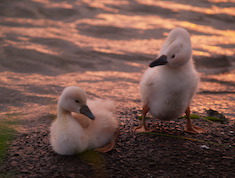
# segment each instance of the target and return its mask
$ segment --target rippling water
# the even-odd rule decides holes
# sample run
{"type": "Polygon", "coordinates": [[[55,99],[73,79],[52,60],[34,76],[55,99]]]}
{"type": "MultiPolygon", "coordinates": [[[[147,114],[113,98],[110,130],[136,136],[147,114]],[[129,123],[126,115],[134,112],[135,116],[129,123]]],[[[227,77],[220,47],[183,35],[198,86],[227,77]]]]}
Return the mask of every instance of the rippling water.
{"type": "Polygon", "coordinates": [[[127,99],[134,106],[139,107],[140,103],[134,102],[139,100],[138,89],[138,82],[148,62],[156,56],[164,39],[170,30],[176,27],[184,27],[190,32],[193,46],[193,53],[197,66],[202,78],[202,87],[193,104],[195,110],[203,112],[205,108],[212,108],[221,111],[231,118],[235,117],[235,76],[234,72],[235,58],[235,0],[210,0],[188,1],[180,0],[174,1],[134,0],[124,0],[120,1],[114,0],[105,1],[81,0],[66,0],[62,1],[50,0],[0,0],[0,33],[1,37],[0,60],[0,69],[1,77],[0,81],[1,113],[12,112],[34,113],[39,109],[48,113],[49,108],[56,103],[57,98],[63,87],[70,85],[79,85],[87,89],[90,96],[112,97],[120,103],[127,99]],[[127,97],[126,92],[131,93],[127,97]]]}

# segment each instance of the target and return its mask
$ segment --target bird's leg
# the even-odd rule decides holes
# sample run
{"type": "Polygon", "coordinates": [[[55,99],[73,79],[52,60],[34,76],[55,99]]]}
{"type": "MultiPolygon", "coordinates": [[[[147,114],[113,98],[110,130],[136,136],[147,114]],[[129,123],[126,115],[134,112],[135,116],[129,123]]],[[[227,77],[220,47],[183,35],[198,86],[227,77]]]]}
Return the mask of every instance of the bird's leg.
{"type": "Polygon", "coordinates": [[[185,130],[184,131],[191,133],[204,133],[207,132],[203,129],[197,126],[192,125],[192,121],[190,117],[190,108],[189,105],[185,112],[187,121],[185,130]]]}
{"type": "Polygon", "coordinates": [[[134,128],[134,131],[139,132],[150,132],[152,131],[148,129],[145,122],[145,117],[149,110],[149,106],[147,104],[143,106],[142,113],[142,117],[140,121],[140,125],[138,127],[134,128]]]}
{"type": "Polygon", "coordinates": [[[117,129],[113,138],[110,143],[102,147],[97,148],[94,150],[100,152],[104,153],[110,151],[114,148],[115,144],[120,132],[119,131],[118,129],[117,129]]]}

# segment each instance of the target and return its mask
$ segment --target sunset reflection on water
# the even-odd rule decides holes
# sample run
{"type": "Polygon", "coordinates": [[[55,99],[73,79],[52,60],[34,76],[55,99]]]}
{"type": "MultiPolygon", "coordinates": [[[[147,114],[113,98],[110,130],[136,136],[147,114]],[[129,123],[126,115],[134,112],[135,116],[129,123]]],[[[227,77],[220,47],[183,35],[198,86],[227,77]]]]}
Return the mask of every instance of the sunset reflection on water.
{"type": "Polygon", "coordinates": [[[46,0],[34,0],[25,2],[20,1],[5,5],[0,15],[1,36],[3,40],[0,51],[0,68],[1,76],[0,80],[2,101],[0,110],[2,114],[19,110],[25,113],[38,109],[42,112],[51,112],[51,105],[55,108],[58,97],[64,87],[71,85],[78,85],[86,89],[90,97],[111,97],[116,100],[119,110],[123,107],[141,107],[139,96],[138,84],[143,72],[150,60],[156,57],[165,38],[170,30],[177,27],[187,28],[191,35],[194,57],[198,58],[206,56],[210,57],[223,55],[227,56],[230,64],[228,72],[220,75],[205,75],[207,68],[203,69],[201,89],[193,102],[193,110],[203,113],[205,108],[213,108],[222,112],[232,119],[235,115],[234,109],[235,79],[234,69],[235,39],[235,1],[213,0],[196,2],[166,1],[142,0],[132,1],[92,1],[92,0],[53,2],[46,0]]]}

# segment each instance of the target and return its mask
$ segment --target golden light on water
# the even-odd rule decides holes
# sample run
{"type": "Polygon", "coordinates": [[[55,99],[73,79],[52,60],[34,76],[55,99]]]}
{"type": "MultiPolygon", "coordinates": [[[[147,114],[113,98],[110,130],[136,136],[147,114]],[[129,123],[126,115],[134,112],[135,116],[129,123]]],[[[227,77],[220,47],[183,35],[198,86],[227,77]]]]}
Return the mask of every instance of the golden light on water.
{"type": "MultiPolygon", "coordinates": [[[[182,4],[176,2],[172,2],[168,1],[167,3],[163,1],[153,1],[155,0],[143,1],[139,0],[138,2],[149,5],[162,7],[163,8],[171,9],[171,10],[176,12],[183,11],[190,11],[202,13],[207,14],[218,14],[222,13],[230,15],[235,15],[235,7],[223,8],[225,7],[218,7],[214,5],[210,7],[198,7],[194,5],[190,5],[182,4]]],[[[201,4],[199,3],[198,3],[199,5],[201,4]]]]}
{"type": "MultiPolygon", "coordinates": [[[[210,0],[209,3],[200,2],[196,5],[192,3],[182,3],[175,1],[156,1],[152,0],[122,1],[110,0],[95,1],[89,0],[66,2],[54,2],[46,0],[32,0],[33,5],[18,1],[14,9],[2,9],[6,15],[0,18],[1,36],[4,40],[0,53],[5,65],[1,65],[1,87],[13,95],[11,97],[23,101],[13,107],[11,102],[7,103],[8,99],[2,104],[4,112],[10,110],[21,109],[22,105],[27,109],[31,105],[42,108],[51,104],[55,105],[59,94],[63,88],[69,85],[79,85],[87,90],[90,96],[113,97],[119,102],[129,101],[133,106],[138,107],[139,96],[138,85],[140,78],[150,59],[156,57],[165,38],[171,29],[178,27],[186,28],[190,32],[194,57],[224,55],[231,57],[235,55],[235,30],[234,25],[235,7],[226,5],[235,1],[217,0],[210,0]],[[217,4],[224,3],[224,7],[217,4]]],[[[223,91],[233,91],[231,87],[220,82],[234,82],[234,73],[210,76],[212,81],[203,81],[202,90],[223,91]]],[[[205,95],[196,96],[194,107],[209,108],[218,97],[208,93],[208,103],[203,102],[205,95]]],[[[233,103],[226,103],[223,109],[228,113],[232,111],[233,103]]],[[[233,94],[229,94],[229,98],[234,98],[233,94]]],[[[216,104],[216,109],[222,109],[216,104]]],[[[223,101],[227,101],[224,96],[223,101]]]]}

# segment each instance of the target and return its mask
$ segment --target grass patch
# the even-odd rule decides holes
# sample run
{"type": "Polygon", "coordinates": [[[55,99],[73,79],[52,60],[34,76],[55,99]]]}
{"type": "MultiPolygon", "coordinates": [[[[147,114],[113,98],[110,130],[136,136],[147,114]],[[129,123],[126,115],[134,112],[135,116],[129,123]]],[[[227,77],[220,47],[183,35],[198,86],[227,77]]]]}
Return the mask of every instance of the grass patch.
{"type": "Polygon", "coordinates": [[[213,117],[207,116],[209,117],[204,117],[204,118],[213,122],[220,122],[222,125],[224,122],[221,118],[213,117]]]}
{"type": "Polygon", "coordinates": [[[103,164],[104,160],[101,154],[98,152],[92,150],[88,150],[84,152],[79,154],[79,155],[82,159],[87,161],[90,164],[98,167],[103,164]]]}
{"type": "MultiPolygon", "coordinates": [[[[222,124],[226,123],[227,119],[226,121],[223,117],[219,117],[207,116],[205,117],[194,114],[191,114],[190,117],[192,119],[203,119],[210,122],[218,122],[222,124]]],[[[136,117],[138,120],[142,120],[142,116],[138,116],[136,117]]],[[[181,119],[186,118],[186,115],[185,115],[181,117],[178,118],[181,119]]],[[[145,117],[146,120],[150,119],[150,117],[145,117]]]]}
{"type": "MultiPolygon", "coordinates": [[[[190,117],[192,119],[198,119],[202,117],[200,116],[195,114],[191,114],[190,117]]],[[[186,115],[181,117],[178,119],[186,118],[186,115]]]]}
{"type": "MultiPolygon", "coordinates": [[[[173,135],[159,133],[153,132],[141,132],[144,134],[151,134],[155,135],[168,137],[187,140],[198,142],[205,143],[217,146],[222,146],[232,148],[234,148],[234,146],[212,142],[198,139],[190,138],[181,136],[177,136],[173,135]]],[[[224,124],[228,122],[226,118],[221,114],[216,111],[213,110],[209,110],[210,112],[214,111],[213,112],[213,116],[207,116],[205,117],[194,114],[191,114],[190,117],[192,119],[203,119],[207,121],[212,123],[214,122],[218,122],[222,124],[224,124]]],[[[142,118],[142,116],[137,116],[137,119],[141,120],[142,118]]],[[[182,119],[186,118],[186,115],[181,117],[178,119],[182,119]]],[[[146,117],[146,119],[149,119],[149,117],[146,117]]],[[[212,114],[208,114],[208,115],[212,115],[212,114]]]]}
{"type": "Polygon", "coordinates": [[[107,172],[105,168],[105,160],[102,155],[98,152],[92,150],[88,150],[84,152],[79,154],[80,158],[84,160],[93,167],[93,170],[94,172],[92,177],[107,177],[107,172]]]}
{"type": "Polygon", "coordinates": [[[6,152],[8,146],[10,142],[13,138],[14,134],[15,136],[16,131],[9,123],[8,121],[2,121],[1,119],[0,124],[0,165],[1,163],[3,158],[6,152]]]}
{"type": "MultiPolygon", "coordinates": [[[[16,124],[17,126],[19,122],[18,119],[15,118],[16,115],[19,115],[14,113],[12,114],[7,114],[4,116],[8,116],[4,119],[0,119],[0,164],[1,166],[4,157],[6,153],[8,147],[13,138],[17,131],[16,130],[16,124]]],[[[0,175],[2,176],[1,173],[0,175]]]]}
{"type": "Polygon", "coordinates": [[[16,176],[13,172],[9,172],[7,173],[0,173],[0,177],[3,178],[15,178],[16,176]]]}
{"type": "Polygon", "coordinates": [[[0,164],[1,162],[6,150],[6,148],[9,142],[9,140],[11,140],[13,135],[15,132],[15,130],[8,126],[9,125],[3,124],[1,121],[0,126],[0,164]]]}
{"type": "MultiPolygon", "coordinates": [[[[218,122],[222,124],[225,124],[227,120],[221,117],[215,117],[217,116],[212,117],[214,116],[209,116],[203,117],[195,114],[191,114],[190,117],[192,119],[200,119],[200,118],[210,122],[218,122]]],[[[185,116],[181,117],[180,118],[180,119],[185,118],[187,117],[185,116]]]]}

